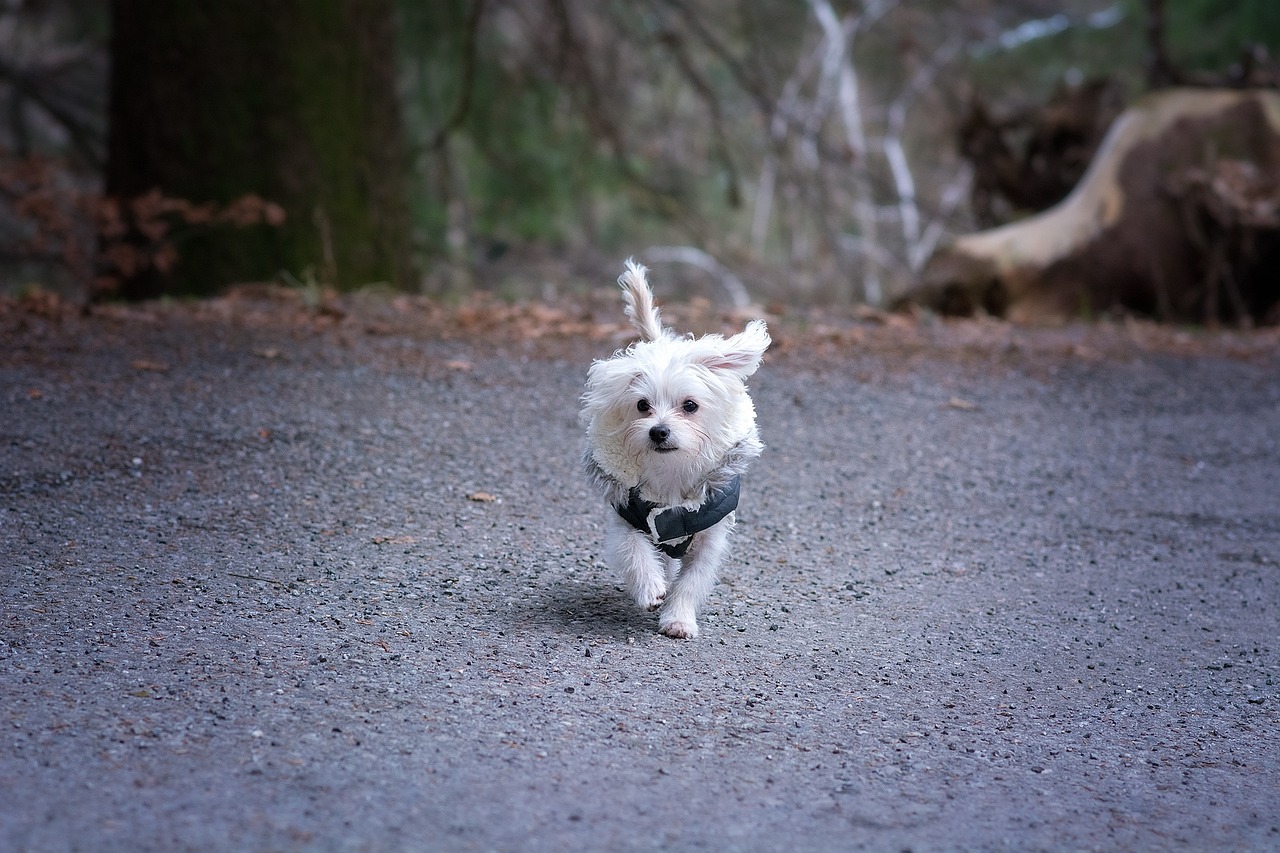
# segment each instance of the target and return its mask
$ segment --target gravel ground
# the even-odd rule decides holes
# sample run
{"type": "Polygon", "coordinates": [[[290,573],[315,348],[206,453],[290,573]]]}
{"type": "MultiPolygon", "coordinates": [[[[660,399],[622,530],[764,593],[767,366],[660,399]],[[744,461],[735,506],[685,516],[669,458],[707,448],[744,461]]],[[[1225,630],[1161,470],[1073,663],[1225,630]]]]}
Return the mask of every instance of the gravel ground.
{"type": "MultiPolygon", "coordinates": [[[[1255,347],[1250,356],[1142,348],[890,346],[894,331],[825,341],[787,333],[752,383],[767,451],[744,483],[736,552],[706,609],[697,641],[658,636],[655,615],[635,612],[601,558],[602,517],[578,471],[577,398],[590,356],[611,350],[607,341],[472,342],[366,328],[247,321],[177,305],[73,317],[9,316],[0,370],[0,842],[3,850],[1277,850],[1280,832],[1280,346],[1255,347]]],[[[1034,345],[1052,333],[1002,332],[1034,345]]]]}

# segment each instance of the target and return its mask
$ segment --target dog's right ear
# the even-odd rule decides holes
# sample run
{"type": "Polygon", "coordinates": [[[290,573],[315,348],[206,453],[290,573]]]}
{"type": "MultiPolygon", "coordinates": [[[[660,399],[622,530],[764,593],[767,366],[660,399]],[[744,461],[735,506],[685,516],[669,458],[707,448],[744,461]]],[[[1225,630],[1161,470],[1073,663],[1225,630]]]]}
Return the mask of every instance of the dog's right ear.
{"type": "Polygon", "coordinates": [[[761,320],[752,320],[743,331],[725,340],[714,343],[710,352],[700,360],[709,370],[729,372],[744,380],[756,371],[765,352],[772,342],[767,332],[766,324],[761,320]]]}
{"type": "Polygon", "coordinates": [[[585,391],[581,400],[588,410],[595,412],[603,412],[627,400],[631,387],[638,377],[635,364],[631,359],[614,358],[610,359],[601,359],[594,361],[588,373],[585,391]]]}

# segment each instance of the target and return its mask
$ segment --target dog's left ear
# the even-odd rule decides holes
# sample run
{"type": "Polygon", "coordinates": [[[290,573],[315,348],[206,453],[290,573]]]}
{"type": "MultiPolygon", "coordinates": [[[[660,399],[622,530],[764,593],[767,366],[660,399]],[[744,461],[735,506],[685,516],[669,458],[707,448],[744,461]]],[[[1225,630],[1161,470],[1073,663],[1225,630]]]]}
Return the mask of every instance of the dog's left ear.
{"type": "Polygon", "coordinates": [[[765,323],[760,320],[753,320],[747,326],[744,331],[717,343],[701,361],[711,371],[725,371],[744,379],[752,375],[757,369],[764,353],[771,343],[765,323]]]}

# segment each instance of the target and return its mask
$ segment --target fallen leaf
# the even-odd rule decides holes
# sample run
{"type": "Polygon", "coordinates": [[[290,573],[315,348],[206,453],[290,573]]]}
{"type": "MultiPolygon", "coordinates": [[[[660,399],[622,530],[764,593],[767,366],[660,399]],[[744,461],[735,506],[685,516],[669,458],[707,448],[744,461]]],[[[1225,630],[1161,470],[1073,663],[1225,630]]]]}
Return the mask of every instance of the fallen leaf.
{"type": "Polygon", "coordinates": [[[965,411],[973,411],[978,409],[978,405],[965,399],[953,396],[946,405],[950,408],[965,411]]]}
{"type": "Polygon", "coordinates": [[[406,535],[399,535],[395,536],[374,536],[372,540],[374,544],[412,544],[417,541],[414,537],[406,535]]]}
{"type": "Polygon", "coordinates": [[[170,368],[169,364],[143,359],[136,359],[131,362],[131,367],[138,371],[161,372],[167,372],[170,368]]]}
{"type": "Polygon", "coordinates": [[[888,322],[890,315],[885,311],[864,304],[857,306],[854,310],[854,315],[859,321],[876,323],[882,325],[888,322]]]}
{"type": "Polygon", "coordinates": [[[44,394],[42,390],[38,388],[30,388],[27,393],[29,399],[35,400],[43,398],[44,394]]]}
{"type": "Polygon", "coordinates": [[[450,360],[445,362],[445,365],[448,369],[462,371],[469,371],[474,367],[470,362],[463,360],[450,360]]]}
{"type": "Polygon", "coordinates": [[[266,359],[277,359],[282,357],[282,352],[278,349],[272,348],[253,349],[253,355],[266,359]]]}
{"type": "Polygon", "coordinates": [[[496,496],[490,493],[483,491],[476,491],[465,496],[470,500],[476,502],[493,502],[497,500],[496,496]]]}

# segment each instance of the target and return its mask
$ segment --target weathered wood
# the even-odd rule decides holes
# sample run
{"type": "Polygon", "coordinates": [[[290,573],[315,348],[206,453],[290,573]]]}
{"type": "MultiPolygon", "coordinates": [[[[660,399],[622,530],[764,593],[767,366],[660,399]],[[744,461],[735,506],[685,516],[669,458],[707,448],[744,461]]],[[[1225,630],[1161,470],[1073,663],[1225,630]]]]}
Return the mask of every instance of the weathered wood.
{"type": "Polygon", "coordinates": [[[949,314],[969,314],[979,311],[1024,320],[1052,320],[1122,308],[1176,321],[1268,321],[1280,300],[1280,232],[1265,218],[1230,217],[1232,225],[1209,237],[1189,230],[1201,213],[1189,195],[1196,172],[1216,175],[1221,163],[1235,163],[1233,175],[1255,175],[1255,182],[1235,193],[1264,206],[1278,185],[1273,177],[1280,172],[1280,92],[1174,88],[1146,96],[1116,119],[1079,185],[1057,206],[1021,221],[958,238],[933,256],[916,288],[903,299],[949,314]],[[1213,244],[1219,238],[1239,248],[1213,244]]]}

